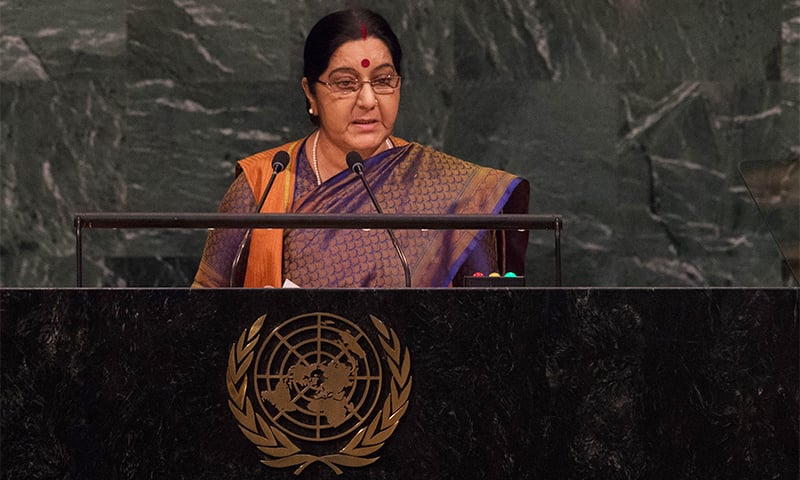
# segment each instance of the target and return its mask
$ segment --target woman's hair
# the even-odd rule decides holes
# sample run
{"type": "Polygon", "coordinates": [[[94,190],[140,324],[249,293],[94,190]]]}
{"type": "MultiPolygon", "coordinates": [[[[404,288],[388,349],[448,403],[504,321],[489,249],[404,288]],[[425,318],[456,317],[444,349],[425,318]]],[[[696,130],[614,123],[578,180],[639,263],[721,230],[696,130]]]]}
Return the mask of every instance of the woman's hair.
{"type": "MultiPolygon", "coordinates": [[[[402,50],[398,39],[386,20],[378,14],[372,11],[364,9],[350,9],[332,13],[319,20],[310,31],[306,39],[304,51],[304,75],[307,79],[310,91],[315,94],[316,82],[322,73],[327,69],[332,55],[344,43],[366,37],[374,37],[382,41],[387,47],[391,55],[397,73],[401,75],[402,50]]],[[[311,122],[319,126],[319,117],[310,114],[311,122]]],[[[311,106],[307,100],[307,109],[311,106]]]]}

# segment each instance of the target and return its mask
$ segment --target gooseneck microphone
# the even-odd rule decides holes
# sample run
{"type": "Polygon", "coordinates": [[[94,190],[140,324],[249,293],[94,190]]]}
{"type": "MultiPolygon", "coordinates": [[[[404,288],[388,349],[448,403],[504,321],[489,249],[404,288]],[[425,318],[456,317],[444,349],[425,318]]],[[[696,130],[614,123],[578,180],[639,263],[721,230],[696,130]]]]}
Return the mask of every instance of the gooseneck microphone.
{"type": "MultiPolygon", "coordinates": [[[[382,210],[366,180],[363,174],[364,169],[363,160],[359,153],[352,151],[346,155],[346,161],[349,167],[361,180],[375,208],[379,214],[383,214],[382,210]]],[[[405,276],[405,284],[406,288],[411,288],[411,275],[407,260],[398,242],[391,229],[386,229],[387,232],[399,257],[403,267],[405,276]]]]}
{"type": "MultiPolygon", "coordinates": [[[[243,285],[244,277],[244,268],[240,273],[239,266],[245,254],[246,246],[249,253],[248,245],[252,232],[252,228],[247,229],[243,238],[239,245],[235,256],[231,266],[231,271],[229,285],[232,287],[243,285]]],[[[290,157],[286,151],[280,150],[274,156],[272,162],[272,173],[269,181],[255,209],[255,213],[259,213],[271,189],[277,175],[285,169],[290,161],[290,157]]]]}

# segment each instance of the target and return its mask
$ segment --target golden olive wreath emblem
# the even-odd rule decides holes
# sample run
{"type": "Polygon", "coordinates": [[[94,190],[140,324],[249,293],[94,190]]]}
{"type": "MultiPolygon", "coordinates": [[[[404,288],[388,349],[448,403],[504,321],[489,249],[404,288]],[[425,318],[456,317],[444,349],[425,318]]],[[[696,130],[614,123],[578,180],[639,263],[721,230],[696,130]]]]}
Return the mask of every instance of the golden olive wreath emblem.
{"type": "Polygon", "coordinates": [[[340,316],[329,313],[317,312],[298,316],[284,322],[262,338],[262,330],[267,314],[259,317],[231,348],[226,376],[230,407],[243,433],[266,456],[260,462],[274,468],[298,467],[293,472],[297,475],[316,462],[325,464],[338,474],[344,473],[340,467],[364,467],[380,458],[374,455],[394,432],[407,407],[412,384],[410,354],[402,346],[395,332],[374,316],[369,315],[380,341],[380,350],[359,326],[340,316]],[[386,361],[391,378],[385,377],[382,358],[386,361]],[[382,396],[383,402],[379,411],[375,411],[382,396]]]}

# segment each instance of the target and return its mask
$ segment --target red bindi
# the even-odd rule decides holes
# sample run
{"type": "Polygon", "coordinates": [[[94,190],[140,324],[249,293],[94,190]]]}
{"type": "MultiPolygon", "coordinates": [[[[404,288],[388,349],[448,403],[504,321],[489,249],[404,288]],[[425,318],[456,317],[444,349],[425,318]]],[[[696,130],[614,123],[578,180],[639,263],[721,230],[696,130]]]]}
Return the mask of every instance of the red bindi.
{"type": "Polygon", "coordinates": [[[361,60],[361,66],[365,68],[369,67],[370,63],[369,59],[365,59],[367,58],[361,60]]]}

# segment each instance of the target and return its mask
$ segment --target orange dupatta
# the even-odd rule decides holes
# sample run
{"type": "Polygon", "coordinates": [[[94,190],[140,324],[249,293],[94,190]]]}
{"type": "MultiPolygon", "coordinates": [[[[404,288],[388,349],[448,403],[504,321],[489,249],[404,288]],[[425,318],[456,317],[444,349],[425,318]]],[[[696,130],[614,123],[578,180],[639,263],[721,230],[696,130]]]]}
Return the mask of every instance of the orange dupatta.
{"type": "MultiPolygon", "coordinates": [[[[259,213],[285,213],[289,211],[293,198],[295,185],[297,156],[302,139],[278,147],[257,153],[238,162],[256,198],[260,198],[272,174],[272,159],[279,150],[287,151],[290,157],[290,161],[284,174],[276,176],[273,186],[259,213]]],[[[244,287],[257,288],[269,286],[280,287],[283,281],[282,269],[283,237],[284,228],[272,228],[270,229],[253,229],[252,231],[244,283],[244,287]]]]}

